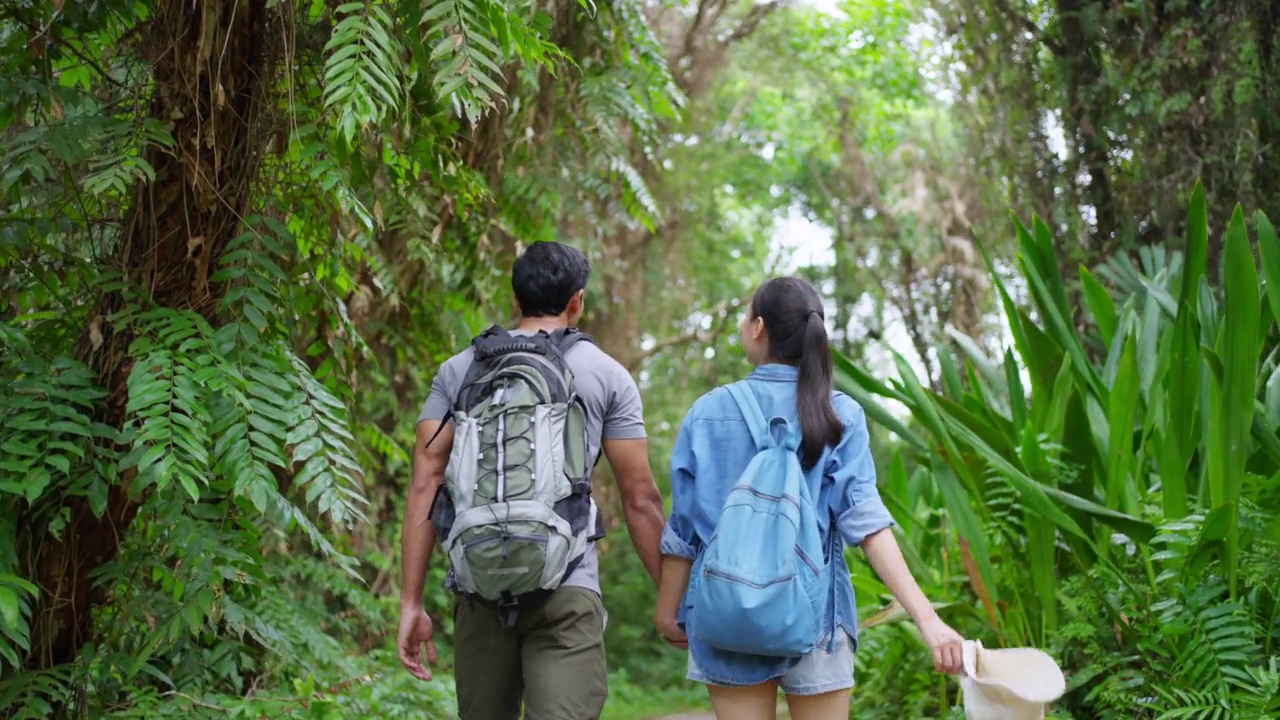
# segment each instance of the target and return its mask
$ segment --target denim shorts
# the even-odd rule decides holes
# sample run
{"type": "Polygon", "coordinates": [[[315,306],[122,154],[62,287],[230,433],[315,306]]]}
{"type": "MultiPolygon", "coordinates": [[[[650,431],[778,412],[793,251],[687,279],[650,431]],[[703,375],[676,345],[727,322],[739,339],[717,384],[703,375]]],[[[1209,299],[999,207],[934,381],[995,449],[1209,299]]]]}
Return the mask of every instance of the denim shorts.
{"type": "MultiPolygon", "coordinates": [[[[799,663],[776,680],[785,694],[800,696],[812,696],[852,688],[854,684],[854,646],[846,632],[838,631],[834,645],[830,651],[826,642],[802,658],[799,663]]],[[[690,652],[688,661],[687,678],[692,681],[715,686],[726,686],[712,680],[703,673],[690,652]]]]}

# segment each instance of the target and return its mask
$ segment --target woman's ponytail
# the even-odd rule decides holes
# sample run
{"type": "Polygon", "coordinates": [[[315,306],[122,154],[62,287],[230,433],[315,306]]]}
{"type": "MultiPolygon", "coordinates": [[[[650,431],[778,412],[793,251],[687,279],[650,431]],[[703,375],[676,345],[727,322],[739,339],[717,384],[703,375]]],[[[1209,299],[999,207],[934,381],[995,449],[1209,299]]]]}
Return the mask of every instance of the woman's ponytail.
{"type": "Polygon", "coordinates": [[[769,354],[774,360],[798,366],[797,409],[802,438],[801,445],[802,465],[807,471],[817,463],[826,448],[837,445],[843,433],[843,423],[832,405],[833,371],[830,343],[823,319],[821,298],[812,286],[803,279],[788,277],[769,280],[758,289],[751,303],[752,316],[763,318],[769,343],[769,354]]]}
{"type": "Polygon", "coordinates": [[[798,365],[797,409],[802,435],[802,464],[807,470],[817,463],[825,449],[838,443],[843,433],[843,424],[832,404],[833,382],[833,364],[828,336],[821,314],[815,310],[809,310],[802,334],[802,347],[798,365]]]}

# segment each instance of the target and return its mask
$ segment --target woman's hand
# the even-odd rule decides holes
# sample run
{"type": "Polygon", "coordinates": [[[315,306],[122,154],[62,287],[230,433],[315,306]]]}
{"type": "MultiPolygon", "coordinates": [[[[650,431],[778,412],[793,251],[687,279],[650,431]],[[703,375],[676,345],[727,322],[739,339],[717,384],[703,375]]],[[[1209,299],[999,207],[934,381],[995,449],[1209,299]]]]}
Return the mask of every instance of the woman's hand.
{"type": "Polygon", "coordinates": [[[918,625],[924,639],[931,650],[935,667],[940,672],[957,675],[963,672],[963,638],[953,629],[942,621],[935,613],[918,625]]]}
{"type": "Polygon", "coordinates": [[[653,618],[654,625],[665,640],[674,647],[684,650],[688,645],[688,640],[683,630],[678,626],[677,619],[679,608],[687,590],[692,564],[688,559],[664,555],[661,566],[661,575],[656,606],[653,618]]]}
{"type": "Polygon", "coordinates": [[[678,622],[674,616],[667,616],[655,615],[653,621],[659,633],[667,643],[678,649],[687,649],[688,645],[688,640],[686,634],[679,626],[678,622]]]}
{"type": "Polygon", "coordinates": [[[864,539],[862,546],[872,567],[895,597],[916,623],[932,652],[935,666],[938,671],[950,674],[960,674],[963,669],[963,638],[942,621],[912,576],[891,530],[886,529],[875,533],[864,539]]]}

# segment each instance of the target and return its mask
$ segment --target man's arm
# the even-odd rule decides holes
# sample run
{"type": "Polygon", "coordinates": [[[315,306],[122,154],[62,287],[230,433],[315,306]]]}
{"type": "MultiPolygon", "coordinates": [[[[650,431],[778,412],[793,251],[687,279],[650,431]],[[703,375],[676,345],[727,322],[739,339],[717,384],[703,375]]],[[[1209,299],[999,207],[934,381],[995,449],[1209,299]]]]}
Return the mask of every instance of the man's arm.
{"type": "Polygon", "coordinates": [[[423,594],[430,556],[436,541],[435,529],[429,518],[432,504],[439,488],[442,484],[454,438],[453,425],[446,422],[442,429],[440,420],[425,420],[417,424],[412,480],[407,501],[402,536],[402,576],[401,605],[403,610],[420,610],[423,605],[423,594]]]}
{"type": "Polygon", "coordinates": [[[604,439],[603,449],[611,467],[623,501],[625,518],[635,550],[656,584],[660,581],[661,569],[660,541],[666,522],[661,495],[654,480],[647,453],[647,438],[631,438],[627,439],[604,439]]]}

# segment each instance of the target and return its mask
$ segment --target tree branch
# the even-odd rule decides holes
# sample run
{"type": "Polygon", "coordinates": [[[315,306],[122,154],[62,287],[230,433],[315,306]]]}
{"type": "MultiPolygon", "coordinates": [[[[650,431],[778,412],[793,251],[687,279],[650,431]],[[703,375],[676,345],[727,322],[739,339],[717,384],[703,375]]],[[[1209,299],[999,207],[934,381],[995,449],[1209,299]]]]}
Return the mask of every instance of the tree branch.
{"type": "Polygon", "coordinates": [[[1049,36],[1027,16],[1013,8],[1008,0],[992,0],[996,10],[1008,20],[1020,27],[1052,51],[1056,56],[1063,56],[1063,46],[1055,39],[1049,36]]]}
{"type": "Polygon", "coordinates": [[[720,303],[708,313],[714,317],[711,328],[706,330],[696,329],[677,335],[661,339],[648,348],[628,359],[624,366],[630,372],[634,371],[646,360],[668,349],[692,343],[711,344],[718,340],[730,325],[729,320],[746,302],[742,300],[727,300],[720,303]]]}
{"type": "Polygon", "coordinates": [[[726,46],[745,38],[753,33],[767,16],[784,5],[787,0],[773,0],[765,4],[758,4],[753,6],[742,20],[723,42],[726,46]]]}

